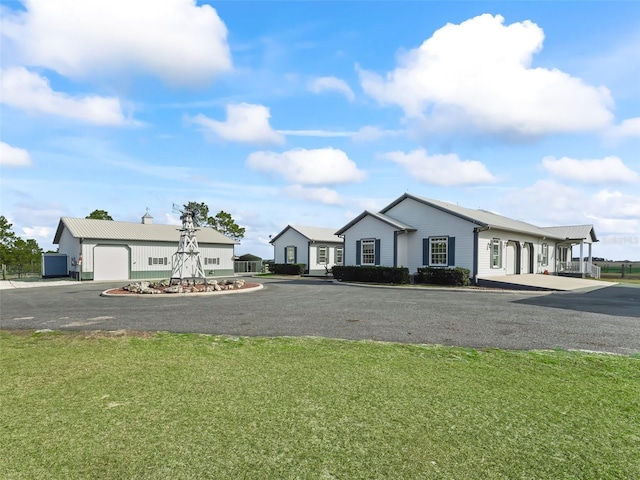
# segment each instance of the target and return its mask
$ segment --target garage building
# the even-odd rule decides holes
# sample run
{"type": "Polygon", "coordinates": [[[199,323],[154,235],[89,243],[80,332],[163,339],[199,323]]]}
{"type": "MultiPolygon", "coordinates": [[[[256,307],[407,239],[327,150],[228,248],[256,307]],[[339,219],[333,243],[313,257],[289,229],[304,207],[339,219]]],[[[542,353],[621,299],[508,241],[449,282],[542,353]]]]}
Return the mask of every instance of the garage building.
{"type": "MultiPolygon", "coordinates": [[[[153,224],[152,218],[147,212],[140,223],[65,217],[61,217],[53,243],[59,245],[59,253],[67,255],[67,270],[70,276],[77,279],[102,281],[111,280],[167,279],[171,277],[173,257],[177,250],[180,237],[180,226],[153,224]]],[[[202,228],[197,231],[197,240],[206,277],[232,276],[234,272],[234,249],[236,242],[212,228],[202,228]]]]}

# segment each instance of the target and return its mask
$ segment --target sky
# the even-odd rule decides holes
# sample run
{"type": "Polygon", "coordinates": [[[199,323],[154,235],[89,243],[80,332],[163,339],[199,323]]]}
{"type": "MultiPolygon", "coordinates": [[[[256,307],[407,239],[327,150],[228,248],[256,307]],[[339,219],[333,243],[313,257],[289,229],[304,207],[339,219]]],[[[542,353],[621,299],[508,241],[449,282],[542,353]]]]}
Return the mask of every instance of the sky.
{"type": "Polygon", "coordinates": [[[35,239],[44,250],[56,249],[52,242],[60,216],[84,217],[96,209],[106,210],[115,220],[138,222],[148,209],[156,224],[180,224],[174,205],[205,201],[212,214],[224,209],[247,231],[235,253],[274,258],[270,239],[290,224],[340,229],[364,210],[378,211],[405,192],[493,212],[540,226],[593,224],[599,240],[592,255],[616,260],[640,260],[640,1],[504,1],[268,1],[120,0],[0,0],[0,210],[20,237],[35,239]]]}

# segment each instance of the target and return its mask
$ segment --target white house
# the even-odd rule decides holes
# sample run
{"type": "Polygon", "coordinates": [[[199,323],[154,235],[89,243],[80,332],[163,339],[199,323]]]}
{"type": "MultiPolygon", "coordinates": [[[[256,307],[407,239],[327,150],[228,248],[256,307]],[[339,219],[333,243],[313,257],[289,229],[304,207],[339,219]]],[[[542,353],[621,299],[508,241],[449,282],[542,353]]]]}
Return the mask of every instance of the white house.
{"type": "Polygon", "coordinates": [[[475,210],[406,193],[377,213],[365,211],[335,233],[344,238],[344,265],[371,265],[407,267],[412,274],[424,266],[442,267],[453,266],[469,269],[473,280],[477,282],[478,278],[514,274],[539,273],[560,273],[599,276],[599,269],[592,265],[592,244],[597,241],[592,225],[542,228],[522,221],[512,219],[484,210],[475,210]],[[571,263],[573,245],[580,245],[580,262],[571,263]],[[583,246],[588,245],[588,258],[584,261],[583,246]]]}
{"type": "Polygon", "coordinates": [[[305,273],[313,275],[323,274],[334,265],[343,265],[343,240],[335,235],[335,229],[329,228],[287,225],[283,230],[272,238],[270,242],[274,247],[274,262],[282,264],[286,263],[293,264],[297,263],[306,265],[305,273]]]}
{"type": "MultiPolygon", "coordinates": [[[[180,237],[180,227],[172,225],[163,225],[153,224],[151,215],[145,214],[141,223],[62,217],[59,222],[53,243],[59,245],[59,253],[67,255],[67,270],[70,276],[84,280],[158,279],[171,277],[173,256],[177,250],[180,237]]],[[[206,276],[228,276],[234,274],[234,249],[236,242],[211,228],[201,228],[196,234],[206,276]]]]}

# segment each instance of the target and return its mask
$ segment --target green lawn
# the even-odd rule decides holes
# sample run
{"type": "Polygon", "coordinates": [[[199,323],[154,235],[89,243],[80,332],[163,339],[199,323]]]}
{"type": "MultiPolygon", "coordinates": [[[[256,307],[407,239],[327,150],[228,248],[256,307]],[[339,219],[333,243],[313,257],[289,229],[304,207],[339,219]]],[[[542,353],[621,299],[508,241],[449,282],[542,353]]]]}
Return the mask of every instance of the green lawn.
{"type": "Polygon", "coordinates": [[[469,349],[305,338],[232,338],[216,336],[163,334],[142,336],[128,334],[0,333],[0,479],[268,479],[281,478],[324,479],[420,479],[640,479],[640,358],[559,351],[531,352],[469,349]]]}

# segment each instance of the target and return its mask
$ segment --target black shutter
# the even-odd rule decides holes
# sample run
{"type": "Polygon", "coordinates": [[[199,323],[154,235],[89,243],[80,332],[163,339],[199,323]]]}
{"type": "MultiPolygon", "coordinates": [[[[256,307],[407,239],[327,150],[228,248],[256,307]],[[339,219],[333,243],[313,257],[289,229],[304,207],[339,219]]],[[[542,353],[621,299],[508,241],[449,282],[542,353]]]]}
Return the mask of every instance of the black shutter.
{"type": "Polygon", "coordinates": [[[288,263],[287,252],[287,247],[284,247],[284,258],[283,263],[286,264],[288,263]]]}
{"type": "Polygon", "coordinates": [[[361,242],[362,241],[358,240],[356,242],[356,259],[355,264],[357,265],[361,265],[361,242]]]}
{"type": "Polygon", "coordinates": [[[455,237],[448,237],[448,245],[447,249],[448,259],[448,266],[455,266],[455,237]]]}
{"type": "Polygon", "coordinates": [[[380,265],[380,239],[375,239],[375,265],[380,265]]]}
{"type": "Polygon", "coordinates": [[[427,267],[430,263],[429,262],[429,239],[424,237],[423,242],[423,259],[422,264],[427,267]]]}
{"type": "Polygon", "coordinates": [[[294,246],[294,262],[293,262],[294,264],[297,263],[297,246],[294,246]]]}

